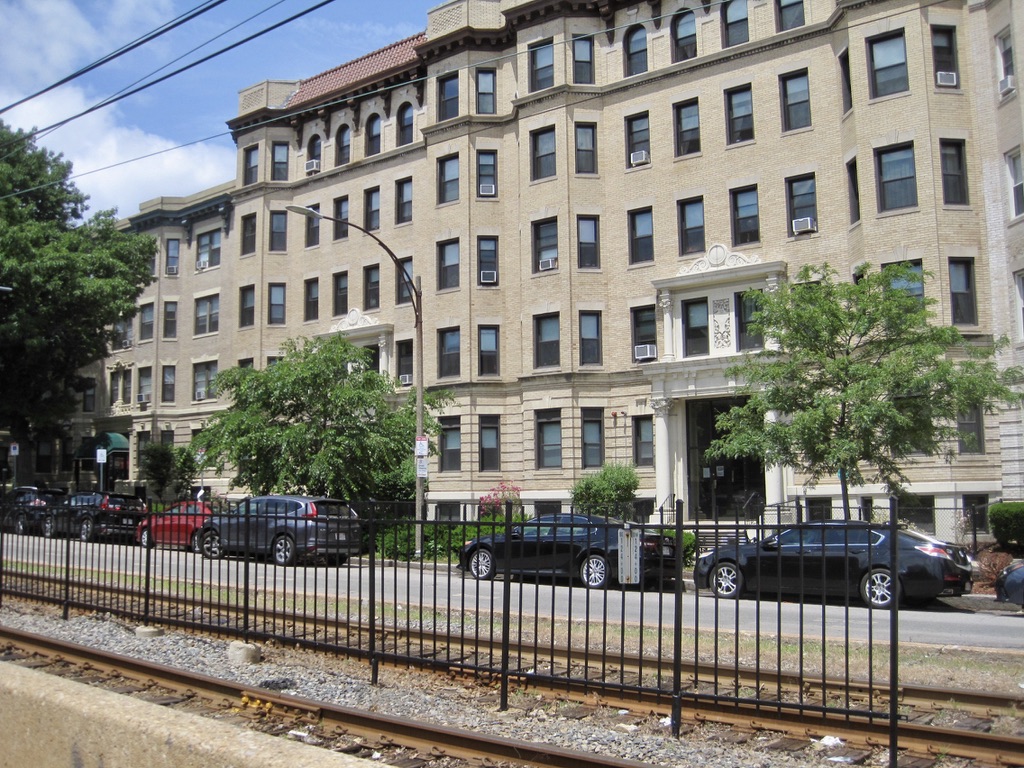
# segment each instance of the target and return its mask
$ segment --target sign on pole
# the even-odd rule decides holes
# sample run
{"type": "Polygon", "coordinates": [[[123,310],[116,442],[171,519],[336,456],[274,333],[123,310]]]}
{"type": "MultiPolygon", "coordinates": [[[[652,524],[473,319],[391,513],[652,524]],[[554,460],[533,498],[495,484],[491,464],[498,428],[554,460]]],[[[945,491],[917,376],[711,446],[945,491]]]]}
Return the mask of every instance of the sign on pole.
{"type": "Polygon", "coordinates": [[[99,464],[105,464],[107,461],[107,450],[103,448],[96,448],[96,462],[99,464]]]}
{"type": "Polygon", "coordinates": [[[415,457],[427,457],[429,453],[429,444],[427,436],[417,436],[415,440],[415,457]]]}
{"type": "Polygon", "coordinates": [[[12,442],[9,447],[9,456],[14,457],[19,456],[20,450],[20,445],[16,442],[12,442]]]}
{"type": "Polygon", "coordinates": [[[427,478],[428,474],[427,470],[428,464],[427,456],[420,457],[416,456],[416,478],[427,478]]]}
{"type": "Polygon", "coordinates": [[[639,584],[641,580],[641,553],[642,531],[625,527],[618,530],[619,576],[619,583],[624,584],[639,584]]]}

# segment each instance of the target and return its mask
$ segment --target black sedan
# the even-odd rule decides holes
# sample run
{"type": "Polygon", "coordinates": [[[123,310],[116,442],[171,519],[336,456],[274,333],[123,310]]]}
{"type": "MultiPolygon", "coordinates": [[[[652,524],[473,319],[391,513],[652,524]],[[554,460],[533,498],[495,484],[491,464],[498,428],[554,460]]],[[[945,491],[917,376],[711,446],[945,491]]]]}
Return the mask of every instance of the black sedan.
{"type": "Polygon", "coordinates": [[[351,556],[360,554],[362,545],[360,526],[355,512],[345,501],[294,495],[280,495],[249,498],[227,513],[210,516],[204,523],[200,535],[201,551],[208,558],[220,558],[227,554],[238,554],[244,556],[266,556],[277,566],[291,566],[301,559],[325,558],[330,564],[342,564],[351,556]]]}
{"type": "Polygon", "coordinates": [[[674,577],[675,559],[675,545],[673,539],[656,533],[645,532],[642,526],[629,526],[621,520],[578,514],[551,514],[536,517],[513,527],[508,537],[504,533],[482,536],[467,541],[459,551],[459,567],[481,580],[492,578],[506,570],[515,575],[565,575],[578,578],[589,588],[603,588],[613,583],[633,580],[619,577],[620,539],[625,535],[640,535],[639,559],[627,557],[630,567],[637,569],[635,575],[645,582],[659,582],[674,577]]]}
{"type": "MultiPolygon", "coordinates": [[[[719,598],[737,598],[746,593],[764,593],[817,597],[858,595],[868,605],[875,608],[890,608],[894,593],[890,553],[890,532],[888,528],[863,522],[838,520],[797,525],[760,541],[722,546],[699,557],[694,573],[697,588],[709,588],[719,598]]],[[[942,595],[962,595],[972,592],[972,561],[965,549],[914,531],[900,529],[898,533],[899,590],[907,603],[923,603],[942,595]]]]}
{"type": "Polygon", "coordinates": [[[9,492],[3,501],[3,527],[18,534],[32,534],[42,532],[46,517],[52,509],[57,508],[66,503],[67,496],[65,491],[56,489],[42,489],[31,486],[19,486],[9,492]]]}

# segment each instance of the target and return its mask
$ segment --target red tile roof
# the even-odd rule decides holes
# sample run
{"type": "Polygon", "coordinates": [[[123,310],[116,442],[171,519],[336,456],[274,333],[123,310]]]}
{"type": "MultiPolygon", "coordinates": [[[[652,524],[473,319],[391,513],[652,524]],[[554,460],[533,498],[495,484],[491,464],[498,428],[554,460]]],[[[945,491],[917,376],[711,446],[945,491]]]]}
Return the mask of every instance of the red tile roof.
{"type": "Polygon", "coordinates": [[[339,91],[348,86],[369,80],[375,75],[395,70],[414,63],[419,59],[415,48],[426,40],[426,33],[420,33],[378,50],[302,81],[287,105],[288,109],[321,99],[325,96],[339,91]]]}

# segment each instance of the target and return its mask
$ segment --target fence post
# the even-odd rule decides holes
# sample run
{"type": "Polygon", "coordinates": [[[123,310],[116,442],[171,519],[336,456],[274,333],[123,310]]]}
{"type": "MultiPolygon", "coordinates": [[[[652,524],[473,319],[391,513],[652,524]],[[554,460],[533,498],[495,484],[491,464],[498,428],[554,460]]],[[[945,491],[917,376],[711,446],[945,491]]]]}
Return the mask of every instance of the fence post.
{"type": "Polygon", "coordinates": [[[511,500],[505,502],[505,545],[506,555],[503,570],[503,577],[501,647],[500,676],[501,680],[500,691],[500,711],[508,711],[509,677],[510,629],[511,583],[511,569],[510,544],[512,535],[513,519],[513,506],[511,500]]]}
{"type": "Polygon", "coordinates": [[[676,560],[675,565],[673,647],[672,682],[672,720],[671,725],[673,738],[680,738],[682,703],[682,672],[683,600],[682,596],[684,587],[683,574],[685,550],[683,532],[682,516],[676,509],[675,522],[676,560]]]}
{"type": "Polygon", "coordinates": [[[889,612],[889,713],[889,768],[897,768],[898,761],[899,705],[899,605],[901,598],[899,579],[899,545],[898,538],[900,530],[898,519],[898,503],[889,519],[891,591],[891,600],[889,612]]]}
{"type": "Polygon", "coordinates": [[[376,601],[376,521],[377,509],[376,504],[372,499],[369,508],[368,535],[369,549],[368,553],[369,567],[368,585],[369,597],[369,609],[368,618],[369,630],[368,651],[371,667],[371,684],[377,686],[379,677],[379,660],[377,654],[376,601]]]}
{"type": "Polygon", "coordinates": [[[244,537],[243,560],[243,641],[249,643],[250,599],[250,561],[253,556],[250,546],[250,523],[251,505],[249,500],[244,502],[245,508],[243,526],[244,537]]]}
{"type": "Polygon", "coordinates": [[[154,544],[154,546],[143,546],[145,560],[144,579],[143,625],[148,625],[150,614],[151,582],[151,569],[152,551],[155,546],[155,541],[152,528],[153,520],[152,506],[149,505],[147,513],[147,530],[149,538],[154,544]]]}
{"type": "Polygon", "coordinates": [[[63,591],[62,612],[62,617],[66,622],[69,618],[70,608],[70,582],[71,560],[71,534],[70,528],[64,539],[64,575],[62,587],[63,591]]]}

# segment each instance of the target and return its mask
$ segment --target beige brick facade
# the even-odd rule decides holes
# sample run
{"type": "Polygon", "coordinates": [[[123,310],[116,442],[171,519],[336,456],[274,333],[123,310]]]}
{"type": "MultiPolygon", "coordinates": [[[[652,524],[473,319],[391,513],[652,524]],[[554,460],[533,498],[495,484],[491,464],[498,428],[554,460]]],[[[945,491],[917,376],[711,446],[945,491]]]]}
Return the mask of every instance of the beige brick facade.
{"type": "MultiPolygon", "coordinates": [[[[1012,359],[1021,357],[1021,301],[1005,271],[1024,272],[1024,231],[1008,213],[1012,204],[1005,155],[1021,144],[1021,103],[1015,92],[1000,97],[994,39],[1005,29],[1024,34],[1010,2],[803,1],[804,22],[781,32],[778,2],[748,0],[748,42],[723,47],[723,5],[681,1],[598,4],[457,0],[432,9],[412,60],[307,99],[301,83],[265,83],[241,91],[239,115],[230,122],[239,150],[238,179],[190,198],[163,198],[145,203],[129,225],[161,239],[159,277],[140,302],[155,305],[155,338],[111,355],[103,381],[115,365],[153,369],[152,403],[121,405],[103,393],[96,429],[155,436],[169,426],[180,444],[223,402],[194,399],[193,368],[213,360],[222,369],[248,359],[264,367],[288,338],[340,332],[380,350],[381,368],[399,374],[396,344],[413,340],[413,308],[396,304],[396,271],[383,250],[355,230],[336,240],[332,221],[322,221],[317,245],[306,245],[306,221],[285,205],[315,206],[333,216],[337,199],[347,196],[351,221],[365,224],[367,191],[379,188],[379,235],[422,281],[425,325],[424,372],[427,387],[450,389],[456,401],[443,415],[459,418],[461,470],[445,472],[431,459],[429,500],[474,500],[504,479],[535,500],[562,500],[584,472],[584,409],[597,409],[595,455],[605,462],[632,462],[640,450],[641,496],[668,515],[677,508],[689,517],[731,513],[754,493],[773,504],[810,496],[838,498],[838,484],[806,489],[790,474],[701,465],[694,437],[700,404],[734,393],[726,370],[738,354],[737,293],[791,277],[804,264],[827,261],[845,275],[859,265],[918,259],[932,276],[925,284],[939,323],[953,322],[949,260],[972,267],[978,317],[961,328],[971,336],[1012,335],[1012,359]],[[892,149],[911,149],[913,203],[899,202],[882,211],[880,161],[892,149]],[[561,466],[540,469],[537,412],[560,417],[561,466]],[[680,202],[703,199],[703,247],[682,253],[680,202]],[[479,468],[480,423],[483,416],[500,417],[501,469],[479,468]],[[966,165],[966,201],[945,202],[941,143],[966,165]],[[708,352],[688,354],[685,302],[706,300],[708,352]],[[814,179],[809,232],[794,234],[789,180],[814,179]],[[697,101],[700,151],[683,154],[677,147],[677,105],[697,101]],[[956,85],[936,85],[935,30],[953,30],[956,85]],[[557,364],[537,367],[536,327],[540,316],[557,316],[557,364]],[[784,114],[801,99],[784,95],[788,79],[806,75],[811,124],[788,126],[784,114]],[[478,327],[500,328],[499,374],[480,374],[478,327]],[[679,61],[672,49],[677,14],[693,11],[697,55],[679,61]],[[599,221],[599,266],[581,266],[578,217],[599,221]],[[459,375],[439,376],[439,331],[459,329],[459,375]],[[600,313],[600,361],[583,363],[580,313],[600,313]],[[597,172],[576,172],[576,126],[594,126],[597,172]],[[736,195],[756,190],[756,237],[736,236],[736,195]],[[730,102],[741,119],[743,89],[752,102],[753,138],[729,144],[730,102]],[[593,83],[574,83],[574,44],[577,35],[593,41],[593,83]],[[541,271],[535,239],[543,222],[557,222],[557,261],[541,271]],[[219,329],[194,335],[197,299],[219,296],[219,329]],[[458,242],[458,285],[440,286],[439,243],[458,242]],[[480,282],[479,238],[498,238],[497,282],[480,282]],[[458,199],[439,203],[441,160],[458,158],[458,199]],[[220,235],[220,265],[196,271],[200,236],[220,235]],[[646,38],[647,71],[626,76],[626,41],[646,38]],[[479,153],[497,154],[496,194],[480,195],[479,153]],[[458,81],[457,115],[440,119],[440,81],[453,75],[458,81]],[[396,181],[412,179],[412,219],[396,224],[396,181]],[[268,324],[268,290],[272,284],[286,287],[285,323],[268,324]],[[494,70],[494,114],[478,110],[478,72],[494,70]],[[647,115],[647,156],[631,157],[629,126],[647,115]],[[653,258],[645,261],[643,237],[631,244],[630,221],[653,224],[653,258]],[[348,312],[333,312],[333,276],[348,272],[348,312]],[[907,83],[888,95],[873,95],[871,79],[893,71],[907,83]],[[365,276],[374,265],[380,269],[379,308],[365,306],[365,276]],[[178,301],[177,339],[162,338],[162,306],[178,301]],[[254,322],[240,328],[240,290],[250,285],[255,293],[254,322]],[[303,292],[311,279],[319,282],[318,318],[305,320],[303,292]],[[381,152],[366,155],[367,123],[373,114],[381,118],[381,152]],[[174,402],[159,397],[160,368],[176,366],[174,402]],[[406,104],[413,110],[413,141],[399,146],[399,115],[406,104]],[[638,335],[634,312],[641,307],[655,320],[656,339],[638,335]],[[271,250],[273,214],[287,220],[287,247],[271,250]],[[274,143],[287,146],[287,179],[273,179],[274,143]],[[336,165],[341,127],[350,129],[351,160],[336,165]],[[180,270],[168,275],[166,257],[169,240],[180,241],[180,270]],[[551,84],[534,88],[531,79],[549,51],[551,84]],[[306,173],[314,135],[320,139],[320,169],[306,173]],[[654,343],[658,356],[638,363],[634,346],[654,343]],[[255,216],[255,242],[243,248],[244,222],[255,216]],[[851,176],[855,165],[860,215],[852,216],[851,176]],[[901,44],[906,55],[890,70],[887,56],[901,44]],[[848,62],[849,109],[844,108],[844,62],[848,62]],[[553,130],[554,158],[540,156],[553,130]],[[547,161],[552,173],[539,179],[533,167],[547,161]],[[258,160],[254,182],[245,178],[249,159],[258,160]],[[638,446],[636,434],[653,435],[652,446],[638,446]]],[[[985,455],[964,455],[952,465],[924,460],[911,471],[913,491],[933,497],[936,506],[961,506],[964,495],[1002,496],[1005,473],[1021,488],[1019,412],[985,419],[985,455]],[[1019,467],[1006,471],[995,458],[1006,440],[1019,467]]],[[[864,488],[857,495],[887,505],[882,488],[864,488]]]]}

